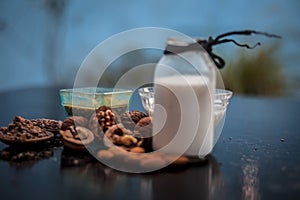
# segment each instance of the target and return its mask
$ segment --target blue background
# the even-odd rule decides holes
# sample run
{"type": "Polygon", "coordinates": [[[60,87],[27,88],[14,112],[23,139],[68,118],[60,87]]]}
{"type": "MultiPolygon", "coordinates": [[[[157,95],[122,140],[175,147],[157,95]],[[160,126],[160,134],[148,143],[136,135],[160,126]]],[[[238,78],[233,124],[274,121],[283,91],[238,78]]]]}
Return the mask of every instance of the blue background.
{"type": "MultiPolygon", "coordinates": [[[[278,59],[284,67],[285,73],[295,85],[296,97],[300,82],[300,72],[299,68],[300,58],[300,25],[299,20],[300,0],[261,0],[253,1],[231,0],[217,0],[203,1],[199,0],[173,1],[164,1],[154,0],[150,1],[134,0],[121,1],[71,0],[66,1],[60,0],[0,0],[0,91],[55,85],[72,85],[77,71],[81,63],[90,51],[102,41],[115,34],[133,28],[150,26],[170,28],[184,33],[192,37],[197,36],[207,37],[211,35],[215,36],[221,33],[234,30],[248,29],[261,30],[281,35],[283,39],[278,41],[257,37],[249,41],[255,42],[261,39],[264,45],[270,45],[274,42],[280,45],[278,59]]],[[[215,50],[218,52],[222,52],[226,59],[233,60],[237,49],[231,45],[222,45],[215,50]]],[[[248,40],[242,37],[243,42],[248,40]]]]}

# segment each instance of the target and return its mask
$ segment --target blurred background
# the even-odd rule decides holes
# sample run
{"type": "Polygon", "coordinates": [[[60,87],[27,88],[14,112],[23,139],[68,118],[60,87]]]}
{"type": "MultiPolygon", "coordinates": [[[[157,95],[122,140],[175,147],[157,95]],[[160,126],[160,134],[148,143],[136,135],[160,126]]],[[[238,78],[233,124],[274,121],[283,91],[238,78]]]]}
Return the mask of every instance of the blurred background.
{"type": "MultiPolygon", "coordinates": [[[[122,1],[108,0],[18,0],[0,0],[0,91],[38,87],[53,86],[72,87],[77,71],[84,59],[93,48],[101,42],[113,35],[129,29],[148,26],[163,27],[173,29],[193,37],[200,37],[216,36],[222,33],[235,30],[252,29],[282,35],[282,40],[266,38],[262,36],[238,36],[230,37],[242,43],[254,44],[259,41],[263,44],[253,50],[239,48],[231,44],[225,44],[215,47],[214,51],[225,59],[227,64],[221,71],[226,88],[231,89],[236,93],[248,95],[287,96],[292,96],[300,99],[300,32],[300,0],[266,0],[252,1],[230,0],[212,0],[208,1],[194,0],[153,1],[133,0],[122,1]]],[[[112,71],[107,73],[106,83],[113,83],[118,75],[138,64],[157,61],[162,56],[161,52],[139,51],[124,56],[112,64],[112,71]]]]}

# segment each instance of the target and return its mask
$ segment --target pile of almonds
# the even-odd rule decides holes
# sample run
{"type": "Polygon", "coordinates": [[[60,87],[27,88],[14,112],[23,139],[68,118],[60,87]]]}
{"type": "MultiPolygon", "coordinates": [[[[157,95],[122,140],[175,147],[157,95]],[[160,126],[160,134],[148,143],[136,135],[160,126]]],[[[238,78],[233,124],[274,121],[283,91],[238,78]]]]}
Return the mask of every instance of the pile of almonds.
{"type": "Polygon", "coordinates": [[[97,155],[98,159],[105,162],[106,164],[115,165],[121,163],[125,167],[129,167],[129,169],[134,169],[138,171],[147,169],[151,170],[158,169],[162,168],[170,164],[174,166],[179,166],[183,165],[188,164],[189,158],[185,156],[177,156],[154,152],[150,153],[146,153],[142,152],[140,147],[136,147],[132,148],[130,152],[127,151],[122,148],[117,146],[113,146],[106,150],[102,150],[98,151],[97,155]]]}

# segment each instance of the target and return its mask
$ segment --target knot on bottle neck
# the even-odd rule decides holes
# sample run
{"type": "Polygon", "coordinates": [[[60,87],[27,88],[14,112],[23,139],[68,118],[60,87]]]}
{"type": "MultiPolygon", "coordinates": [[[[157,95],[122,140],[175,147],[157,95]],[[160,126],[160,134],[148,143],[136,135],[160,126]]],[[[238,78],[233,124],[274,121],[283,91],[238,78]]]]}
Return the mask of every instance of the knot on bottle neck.
{"type": "Polygon", "coordinates": [[[258,41],[255,45],[251,46],[247,44],[243,44],[239,43],[232,39],[228,39],[224,37],[235,35],[253,35],[251,34],[263,35],[267,37],[280,38],[282,38],[280,36],[273,34],[252,30],[244,30],[242,31],[234,31],[225,33],[218,36],[214,38],[210,36],[208,39],[199,39],[194,42],[184,45],[168,44],[165,49],[164,53],[165,55],[172,54],[177,54],[182,53],[188,51],[200,51],[204,49],[209,55],[212,59],[216,66],[220,69],[224,67],[225,63],[224,59],[214,53],[213,52],[213,46],[225,43],[231,42],[240,47],[248,48],[249,49],[253,49],[262,44],[258,41]]]}

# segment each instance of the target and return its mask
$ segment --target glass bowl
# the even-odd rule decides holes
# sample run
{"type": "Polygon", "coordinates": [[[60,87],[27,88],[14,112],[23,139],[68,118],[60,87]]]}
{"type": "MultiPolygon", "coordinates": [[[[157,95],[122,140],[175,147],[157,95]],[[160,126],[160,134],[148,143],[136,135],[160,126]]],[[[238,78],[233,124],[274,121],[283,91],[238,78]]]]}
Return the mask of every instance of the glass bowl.
{"type": "Polygon", "coordinates": [[[143,107],[147,114],[151,116],[153,114],[154,110],[154,87],[143,87],[138,90],[139,95],[140,95],[143,107]]]}
{"type": "Polygon", "coordinates": [[[61,89],[60,92],[60,97],[62,106],[64,107],[68,115],[81,115],[83,116],[88,115],[95,111],[99,107],[104,105],[109,106],[117,112],[121,112],[125,111],[128,107],[133,91],[129,90],[111,88],[93,87],[87,87],[83,88],[61,89]]]}
{"type": "MultiPolygon", "coordinates": [[[[229,101],[232,96],[233,93],[231,91],[223,89],[216,89],[215,91],[214,110],[214,123],[216,127],[219,122],[220,122],[226,112],[229,101]]],[[[141,98],[142,104],[145,110],[150,116],[153,114],[154,110],[154,87],[143,87],[138,90],[139,94],[141,98]]]]}
{"type": "Polygon", "coordinates": [[[232,96],[233,92],[228,90],[222,89],[215,89],[214,104],[214,122],[215,126],[220,122],[226,112],[229,101],[232,96]]]}

